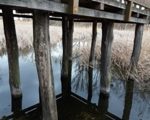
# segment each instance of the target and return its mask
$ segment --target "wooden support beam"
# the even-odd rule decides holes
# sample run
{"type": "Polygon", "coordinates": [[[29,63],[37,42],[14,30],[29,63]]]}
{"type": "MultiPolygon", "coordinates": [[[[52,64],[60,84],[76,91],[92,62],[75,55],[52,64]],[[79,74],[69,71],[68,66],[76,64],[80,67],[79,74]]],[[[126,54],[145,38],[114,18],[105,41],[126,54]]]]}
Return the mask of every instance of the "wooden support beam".
{"type": "Polygon", "coordinates": [[[70,10],[70,11],[72,14],[76,14],[78,12],[79,6],[79,0],[69,0],[70,10]]]}
{"type": "Polygon", "coordinates": [[[36,64],[40,87],[41,96],[42,106],[42,110],[43,120],[58,120],[57,113],[56,102],[56,98],[54,92],[54,85],[52,68],[50,56],[50,49],[49,30],[49,16],[47,12],[38,11],[34,11],[33,22],[33,27],[34,39],[33,46],[34,44],[35,58],[36,64]]]}
{"type": "Polygon", "coordinates": [[[72,58],[73,44],[73,37],[74,27],[74,23],[73,19],[69,19],[69,24],[68,22],[69,25],[68,30],[68,34],[67,32],[68,36],[68,42],[67,40],[68,44],[68,59],[69,57],[68,62],[68,72],[69,86],[70,88],[69,88],[71,92],[71,85],[72,73],[72,58]]]}
{"type": "Polygon", "coordinates": [[[72,71],[72,49],[73,45],[72,47],[73,43],[73,22],[72,18],[70,21],[68,18],[69,17],[63,17],[62,25],[63,31],[62,29],[63,33],[63,40],[62,38],[63,44],[63,54],[62,67],[61,76],[62,88],[62,92],[63,98],[67,99],[70,96],[71,92],[71,79],[72,73],[71,75],[72,71]]]}
{"type": "MultiPolygon", "coordinates": [[[[66,14],[70,14],[69,9],[69,5],[62,3],[46,0],[42,1],[42,0],[10,0],[1,0],[0,2],[0,6],[10,6],[17,9],[18,8],[26,10],[27,9],[36,10],[40,10],[52,12],[55,14],[59,14],[60,16],[66,14]]],[[[75,17],[79,17],[79,16],[83,18],[84,17],[85,19],[85,17],[101,19],[107,19],[117,21],[125,22],[124,19],[124,15],[122,14],[117,14],[115,11],[114,13],[103,11],[98,10],[90,9],[83,7],[79,7],[79,10],[75,17]]],[[[148,19],[144,19],[131,17],[130,21],[127,22],[136,23],[141,23],[145,24],[150,22],[149,21],[148,19]]],[[[118,4],[117,6],[119,6],[118,4]]]]}
{"type": "Polygon", "coordinates": [[[134,67],[135,67],[139,64],[138,63],[141,51],[142,41],[144,29],[144,24],[136,24],[135,33],[134,43],[133,50],[130,62],[131,66],[131,71],[133,71],[134,67]]]}
{"type": "Polygon", "coordinates": [[[69,4],[69,12],[72,14],[76,14],[78,12],[79,6],[79,0],[61,0],[61,2],[69,4]]]}
{"type": "Polygon", "coordinates": [[[11,9],[4,8],[6,9],[1,10],[3,11],[3,16],[4,30],[6,41],[7,52],[8,56],[9,72],[9,81],[10,85],[11,93],[13,97],[18,97],[22,96],[22,93],[20,83],[20,78],[19,61],[19,56],[17,40],[15,25],[13,15],[13,13],[11,9]]]}
{"type": "Polygon", "coordinates": [[[110,89],[111,75],[110,70],[111,72],[110,68],[111,70],[110,66],[111,68],[111,55],[112,49],[113,35],[114,37],[113,32],[114,25],[113,22],[105,21],[103,22],[102,23],[102,37],[101,52],[101,83],[100,81],[101,85],[100,89],[101,91],[99,92],[102,92],[104,94],[109,94],[110,89]]]}
{"type": "Polygon", "coordinates": [[[90,103],[92,98],[92,94],[93,90],[92,92],[93,81],[92,83],[93,79],[93,67],[94,63],[95,51],[96,42],[97,34],[97,21],[95,21],[93,22],[92,35],[91,49],[90,54],[89,61],[88,76],[88,100],[90,103]]]}
{"type": "Polygon", "coordinates": [[[13,112],[14,116],[13,118],[16,119],[20,117],[21,116],[22,106],[22,95],[21,97],[17,97],[17,98],[13,96],[11,96],[11,111],[13,112]]]}
{"type": "Polygon", "coordinates": [[[62,64],[61,77],[62,91],[62,96],[64,99],[68,98],[69,95],[70,97],[70,91],[71,93],[70,86],[68,78],[68,55],[67,51],[68,53],[67,49],[68,51],[67,47],[68,49],[67,45],[68,46],[67,40],[68,36],[67,35],[68,31],[67,33],[68,29],[68,19],[67,17],[63,17],[62,20],[62,36],[63,34],[62,38],[63,52],[62,64]]]}
{"type": "Polygon", "coordinates": [[[108,119],[107,118],[106,116],[109,103],[109,96],[105,94],[101,93],[100,94],[99,96],[98,107],[100,118],[102,118],[104,120],[108,119]]]}
{"type": "MultiPolygon", "coordinates": [[[[131,67],[130,72],[132,72],[130,73],[135,72],[136,67],[137,67],[141,51],[142,40],[143,36],[144,28],[144,24],[136,24],[135,33],[134,43],[133,50],[130,62],[130,69],[131,67]]],[[[134,85],[134,81],[131,77],[130,75],[129,78],[126,82],[126,88],[125,101],[123,115],[122,119],[125,120],[129,119],[130,118],[130,114],[132,106],[133,93],[134,85]]]]}
{"type": "Polygon", "coordinates": [[[130,20],[132,13],[133,1],[131,0],[132,1],[128,1],[126,7],[125,14],[124,18],[125,16],[124,20],[126,21],[130,21],[130,20]]]}

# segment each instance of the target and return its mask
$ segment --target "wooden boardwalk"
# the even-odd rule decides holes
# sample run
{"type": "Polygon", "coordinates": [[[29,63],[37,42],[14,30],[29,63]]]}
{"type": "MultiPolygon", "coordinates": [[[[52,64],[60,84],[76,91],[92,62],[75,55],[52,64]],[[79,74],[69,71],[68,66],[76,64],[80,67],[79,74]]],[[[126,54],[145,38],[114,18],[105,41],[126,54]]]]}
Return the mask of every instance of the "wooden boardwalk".
{"type": "Polygon", "coordinates": [[[13,9],[20,10],[20,12],[33,12],[33,10],[42,10],[50,12],[48,13],[55,16],[62,16],[65,14],[69,15],[73,15],[75,19],[87,19],[91,20],[94,18],[98,19],[98,21],[102,21],[103,19],[107,19],[112,20],[116,22],[122,22],[141,23],[148,24],[150,20],[149,18],[150,16],[150,6],[137,2],[135,1],[137,0],[69,0],[73,2],[71,3],[67,3],[68,0],[0,0],[0,7],[3,8],[3,6],[9,6],[13,8],[13,9]]]}
{"type": "MultiPolygon", "coordinates": [[[[53,71],[50,56],[51,52],[50,48],[51,48],[49,32],[49,19],[60,20],[62,23],[62,41],[63,49],[62,68],[61,72],[62,94],[62,100],[64,101],[68,100],[71,96],[72,57],[73,39],[74,25],[74,21],[83,22],[92,22],[93,24],[91,44],[91,50],[90,54],[89,63],[88,96],[88,101],[91,102],[92,92],[92,78],[93,68],[89,66],[93,65],[95,47],[97,36],[97,24],[98,22],[102,23],[102,29],[101,52],[101,63],[100,70],[101,74],[100,81],[100,95],[103,95],[103,101],[99,101],[100,104],[107,102],[110,91],[111,75],[111,55],[112,47],[114,36],[114,23],[132,23],[136,25],[135,29],[135,33],[133,51],[130,60],[130,72],[134,72],[134,68],[137,67],[140,54],[141,50],[142,39],[144,30],[144,25],[150,23],[150,6],[142,3],[143,2],[136,2],[136,0],[0,0],[0,9],[2,9],[2,13],[0,14],[3,18],[5,36],[8,56],[9,70],[9,82],[11,90],[11,95],[15,98],[22,98],[22,93],[20,80],[19,59],[19,51],[18,47],[16,31],[15,26],[14,17],[22,17],[33,18],[33,44],[35,55],[35,59],[37,70],[39,82],[40,98],[40,103],[42,106],[42,120],[58,120],[57,110],[56,103],[56,98],[54,92],[54,86],[53,71]],[[31,13],[31,15],[23,15],[19,13],[31,13]],[[12,10],[16,10],[17,12],[15,15],[12,10]]],[[[107,108],[103,111],[107,112],[107,108]]]]}

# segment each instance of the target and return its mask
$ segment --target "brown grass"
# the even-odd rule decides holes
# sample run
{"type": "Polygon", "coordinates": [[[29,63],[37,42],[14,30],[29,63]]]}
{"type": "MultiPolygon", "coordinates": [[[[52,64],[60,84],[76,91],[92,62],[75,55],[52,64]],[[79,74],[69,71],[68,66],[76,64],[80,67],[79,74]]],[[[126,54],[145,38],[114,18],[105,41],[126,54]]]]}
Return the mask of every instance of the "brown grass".
{"type": "MultiPolygon", "coordinates": [[[[116,77],[120,79],[127,80],[129,75],[137,81],[142,88],[144,88],[146,84],[144,83],[150,83],[150,44],[149,39],[150,37],[149,30],[146,29],[144,32],[141,55],[138,66],[134,73],[130,73],[129,65],[130,63],[130,58],[132,53],[134,36],[134,28],[130,29],[132,30],[114,30],[114,39],[112,51],[112,74],[116,77]]],[[[78,52],[81,56],[81,60],[82,60],[81,64],[85,64],[88,65],[88,60],[90,51],[91,37],[91,28],[76,28],[75,30],[75,34],[76,36],[76,32],[80,32],[80,33],[76,39],[80,39],[81,42],[88,42],[88,44],[83,45],[81,49],[77,48],[75,52],[78,52]]],[[[101,53],[100,54],[101,42],[101,29],[99,29],[98,32],[97,42],[96,51],[96,57],[97,61],[100,61],[100,57],[101,53]]]]}
{"type": "MultiPolygon", "coordinates": [[[[132,53],[133,46],[134,32],[134,28],[130,29],[132,30],[114,30],[114,39],[112,51],[112,67],[113,75],[116,76],[121,79],[127,79],[129,74],[130,74],[129,69],[130,58],[132,53]]],[[[75,26],[74,35],[74,48],[73,53],[74,51],[74,57],[79,56],[82,61],[81,60],[81,65],[88,65],[89,56],[91,44],[91,35],[92,35],[91,31],[92,31],[91,27],[81,27],[78,25],[79,26],[75,26]]],[[[135,72],[131,74],[134,79],[142,85],[146,85],[144,83],[150,82],[150,41],[149,43],[150,33],[149,35],[150,29],[145,29],[144,34],[142,48],[140,59],[138,66],[135,72]]],[[[16,22],[16,24],[18,43],[19,49],[32,48],[33,37],[32,22],[28,22],[24,23],[20,22],[16,22]]],[[[50,34],[51,42],[52,46],[54,46],[59,42],[61,41],[62,37],[62,31],[61,27],[57,26],[51,26],[50,29],[50,34]]],[[[98,65],[99,64],[101,52],[100,50],[101,46],[101,30],[100,28],[98,29],[97,44],[95,50],[96,54],[95,57],[97,61],[98,65]]],[[[2,22],[0,22],[0,51],[1,51],[6,48],[5,47],[5,39],[4,35],[2,22]]]]}

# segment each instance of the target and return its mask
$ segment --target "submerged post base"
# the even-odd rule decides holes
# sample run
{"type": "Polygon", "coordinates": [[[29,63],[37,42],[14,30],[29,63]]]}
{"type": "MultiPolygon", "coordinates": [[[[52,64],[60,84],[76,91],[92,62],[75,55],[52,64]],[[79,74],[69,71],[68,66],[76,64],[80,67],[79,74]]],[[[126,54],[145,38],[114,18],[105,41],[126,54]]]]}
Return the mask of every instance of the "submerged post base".
{"type": "Polygon", "coordinates": [[[18,98],[22,97],[22,92],[20,88],[17,88],[11,87],[11,94],[13,97],[14,98],[18,98]]]}

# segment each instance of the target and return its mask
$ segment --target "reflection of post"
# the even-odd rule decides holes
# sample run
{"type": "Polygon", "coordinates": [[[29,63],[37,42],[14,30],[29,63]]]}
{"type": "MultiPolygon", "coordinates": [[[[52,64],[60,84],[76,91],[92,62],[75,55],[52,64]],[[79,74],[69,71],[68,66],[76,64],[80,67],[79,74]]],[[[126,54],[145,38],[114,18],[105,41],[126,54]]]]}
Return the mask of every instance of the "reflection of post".
{"type": "Polygon", "coordinates": [[[129,120],[130,116],[130,114],[132,106],[133,92],[134,84],[134,80],[129,79],[127,82],[126,87],[125,101],[123,115],[122,119],[125,120],[129,120]]]}
{"type": "Polygon", "coordinates": [[[88,101],[91,102],[92,96],[92,85],[93,81],[92,83],[93,79],[93,65],[95,53],[96,38],[97,36],[97,21],[95,21],[93,22],[92,35],[91,49],[90,53],[89,62],[88,77],[89,75],[88,80],[89,80],[88,83],[88,101]]]}
{"type": "Polygon", "coordinates": [[[7,51],[8,55],[9,71],[9,79],[11,91],[11,94],[15,97],[20,97],[22,94],[20,86],[20,80],[19,63],[19,56],[18,49],[17,38],[16,34],[15,25],[13,17],[13,13],[11,9],[8,9],[6,8],[2,10],[3,12],[3,17],[4,29],[6,40],[7,51]]]}
{"type": "Polygon", "coordinates": [[[63,52],[62,65],[61,76],[62,88],[62,92],[63,98],[68,98],[70,96],[71,92],[71,79],[72,73],[71,75],[72,71],[72,49],[73,45],[72,47],[73,42],[72,44],[73,40],[73,22],[72,18],[70,21],[68,18],[69,17],[63,17],[62,25],[63,37],[62,41],[63,45],[63,52]]]}
{"type": "Polygon", "coordinates": [[[17,98],[12,96],[11,100],[12,102],[12,111],[14,114],[14,118],[17,118],[21,116],[22,104],[22,96],[17,98]]]}
{"type": "Polygon", "coordinates": [[[109,100],[109,95],[108,95],[101,93],[100,92],[99,102],[98,103],[98,107],[100,114],[100,118],[102,118],[104,120],[106,119],[106,115],[105,115],[107,112],[109,100]]]}
{"type": "Polygon", "coordinates": [[[111,58],[111,51],[113,39],[113,30],[114,26],[113,22],[108,21],[104,21],[103,23],[102,21],[102,38],[101,53],[101,88],[100,86],[101,91],[99,92],[102,92],[104,94],[109,94],[110,90],[111,75],[110,74],[111,58]]]}
{"type": "Polygon", "coordinates": [[[38,11],[34,11],[33,25],[34,39],[33,45],[34,43],[35,57],[36,63],[38,75],[40,85],[40,89],[42,105],[43,120],[58,120],[57,115],[56,100],[54,92],[54,83],[53,78],[51,61],[50,56],[50,49],[49,32],[49,14],[46,12],[38,11]]]}

